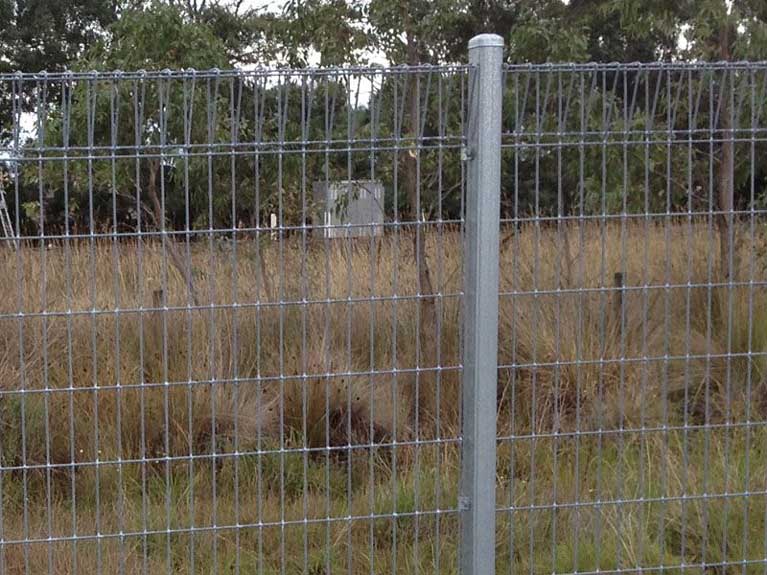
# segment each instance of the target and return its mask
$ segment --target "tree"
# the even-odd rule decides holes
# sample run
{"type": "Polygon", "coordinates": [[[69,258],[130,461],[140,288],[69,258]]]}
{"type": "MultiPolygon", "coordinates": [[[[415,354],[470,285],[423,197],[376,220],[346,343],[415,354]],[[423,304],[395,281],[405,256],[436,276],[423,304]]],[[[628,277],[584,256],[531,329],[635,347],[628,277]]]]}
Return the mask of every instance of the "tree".
{"type": "MultiPolygon", "coordinates": [[[[764,60],[767,56],[767,7],[764,2],[756,0],[736,0],[729,3],[722,0],[705,0],[690,20],[689,47],[692,56],[729,61],[736,59],[764,60]]],[[[721,276],[728,281],[738,273],[739,263],[736,250],[737,234],[733,212],[737,208],[735,146],[733,127],[741,119],[735,117],[734,101],[739,78],[735,71],[722,76],[719,92],[721,104],[719,115],[721,132],[721,147],[718,180],[718,196],[721,276]]]]}
{"type": "Polygon", "coordinates": [[[116,20],[117,11],[115,2],[106,0],[0,0],[0,49],[5,57],[0,62],[0,71],[22,70],[28,72],[36,72],[42,70],[55,71],[62,70],[82,55],[86,49],[102,36],[104,29],[116,20]]]}
{"type": "MultiPolygon", "coordinates": [[[[602,3],[600,10],[605,16],[619,21],[627,39],[652,40],[648,46],[657,45],[656,52],[663,58],[675,57],[679,59],[713,61],[752,60],[759,61],[767,58],[767,5],[761,0],[689,0],[676,3],[611,0],[602,3]],[[681,38],[685,41],[673,43],[675,38],[681,38]]],[[[740,118],[733,106],[737,89],[747,89],[745,73],[724,68],[698,80],[710,84],[702,87],[719,103],[717,113],[708,117],[709,125],[717,129],[720,141],[717,160],[717,206],[719,213],[720,258],[722,278],[728,279],[737,273],[736,228],[732,211],[750,201],[745,189],[738,194],[738,182],[744,182],[744,163],[738,171],[733,125],[749,125],[750,104],[739,107],[740,118]]]]}
{"type": "MultiPolygon", "coordinates": [[[[18,71],[30,72],[63,70],[83,54],[88,47],[101,37],[106,27],[116,20],[116,4],[110,0],[0,0],[0,74],[18,71]]],[[[11,91],[8,83],[3,82],[0,86],[0,142],[7,141],[12,136],[7,126],[11,126],[11,91]]],[[[19,102],[28,110],[35,95],[26,90],[19,102]]]]}
{"type": "MultiPolygon", "coordinates": [[[[320,65],[365,64],[383,55],[393,65],[463,63],[469,37],[490,30],[505,35],[509,62],[674,60],[763,58],[766,54],[765,5],[757,0],[682,0],[672,3],[661,0],[536,0],[411,0],[352,2],[341,0],[289,0],[279,16],[244,8],[244,2],[220,0],[125,0],[115,8],[111,26],[88,25],[82,55],[68,64],[79,70],[221,68],[253,63],[307,65],[318,55],[320,65]]],[[[446,200],[436,185],[437,161],[424,142],[438,133],[440,124],[458,127],[462,111],[455,107],[441,120],[435,109],[436,73],[423,70],[386,78],[374,87],[370,103],[355,104],[348,76],[327,77],[323,82],[280,74],[278,86],[261,80],[198,81],[191,92],[178,81],[144,83],[146,124],[159,120],[158,85],[167,87],[166,147],[183,144],[183,90],[214,112],[221,123],[208,135],[204,111],[199,106],[191,120],[195,141],[231,139],[234,128],[242,139],[291,137],[317,130],[319,140],[328,137],[323,127],[302,125],[299,103],[333,93],[332,101],[346,110],[331,129],[336,139],[345,139],[347,129],[374,132],[376,114],[402,113],[397,135],[408,149],[399,156],[398,216],[416,222],[446,200]],[[261,127],[249,112],[261,104],[271,119],[261,127]],[[232,109],[244,120],[233,126],[232,109]],[[279,106],[287,113],[275,123],[279,106]]],[[[706,187],[704,163],[715,160],[723,261],[731,249],[732,212],[749,202],[747,167],[731,134],[748,120],[751,105],[737,100],[748,78],[736,70],[709,70],[688,78],[680,73],[606,71],[584,74],[586,85],[579,86],[574,75],[535,74],[518,69],[507,76],[504,107],[509,125],[521,140],[534,138],[536,130],[556,131],[563,120],[570,131],[641,130],[652,123],[654,130],[686,130],[688,102],[667,96],[668,87],[690,81],[697,92],[722,104],[716,111],[696,110],[698,126],[713,125],[720,136],[716,147],[702,141],[693,143],[693,184],[706,187]],[[557,106],[584,111],[586,118],[564,117],[557,106]],[[604,110],[612,111],[606,127],[604,110]]],[[[665,148],[653,145],[647,156],[632,158],[625,166],[620,147],[588,147],[581,158],[573,146],[557,154],[531,145],[504,149],[503,203],[507,215],[550,214],[626,209],[635,211],[675,209],[692,196],[688,183],[674,177],[670,188],[665,148]]],[[[150,201],[152,187],[164,186],[164,209],[168,227],[185,227],[185,207],[190,207],[190,227],[201,227],[233,217],[226,193],[216,193],[210,210],[207,174],[214,170],[216,188],[234,185],[224,161],[213,160],[212,167],[188,156],[190,198],[187,205],[178,172],[147,159],[140,175],[150,201]]],[[[296,199],[301,177],[300,167],[288,153],[281,169],[283,214],[295,219],[302,210],[296,199]]],[[[109,130],[109,86],[96,86],[96,138],[107,138],[109,130]]],[[[246,176],[236,217],[255,223],[259,216],[247,189],[254,177],[246,176]]],[[[56,10],[82,11],[81,21],[96,17],[105,4],[71,0],[56,10]]],[[[686,151],[677,145],[670,151],[673,174],[687,170],[686,151]]],[[[132,116],[133,91],[118,92],[122,121],[132,116]]],[[[25,85],[25,110],[41,101],[33,81],[25,85]]],[[[259,162],[259,178],[276,178],[276,170],[264,155],[259,162]]],[[[428,265],[418,266],[422,293],[431,293],[428,265]]],[[[72,93],[73,107],[86,105],[86,82],[72,93]]],[[[47,102],[61,102],[60,84],[48,83],[47,102]]],[[[69,59],[79,54],[64,38],[57,49],[69,59]]],[[[87,117],[83,111],[76,132],[69,130],[74,139],[87,133],[87,117]]],[[[254,167],[241,157],[236,158],[238,174],[251,174],[254,167]]],[[[0,9],[11,15],[20,13],[9,0],[0,0],[0,9]]],[[[415,259],[425,262],[423,243],[415,238],[415,259]]],[[[159,146],[159,132],[146,129],[146,141],[159,146]]],[[[326,169],[342,175],[349,168],[331,161],[326,169]]],[[[277,194],[260,195],[262,207],[269,209],[277,194]]],[[[119,127],[125,146],[133,135],[126,124],[119,127]]],[[[365,172],[360,159],[354,157],[352,173],[365,172]]],[[[447,175],[442,163],[442,181],[460,178],[459,173],[447,175]]],[[[54,122],[49,125],[48,137],[60,137],[54,122]]],[[[4,30],[3,43],[21,32],[4,30]]],[[[46,6],[46,2],[27,0],[22,6],[46,6]]],[[[127,169],[127,182],[136,177],[127,169]]],[[[326,113],[318,108],[314,119],[326,113]]]]}
{"type": "Polygon", "coordinates": [[[365,28],[365,7],[357,3],[340,0],[288,0],[283,7],[281,17],[275,24],[275,35],[284,47],[283,58],[289,66],[302,67],[309,65],[313,53],[319,55],[319,66],[336,66],[364,62],[364,53],[371,39],[365,28]]]}
{"type": "MultiPolygon", "coordinates": [[[[68,164],[48,163],[41,174],[29,165],[25,180],[38,183],[41,190],[44,182],[68,180],[70,199],[60,201],[66,218],[70,216],[72,205],[82,207],[92,231],[102,220],[94,221],[98,212],[110,213],[109,206],[133,205],[138,226],[147,218],[159,231],[166,229],[168,206],[173,207],[173,196],[165,194],[165,180],[168,168],[162,157],[152,153],[152,146],[181,145],[177,135],[184,134],[190,119],[185,116],[186,97],[193,97],[201,88],[193,86],[171,91],[170,80],[99,81],[84,79],[79,81],[54,84],[62,94],[60,106],[40,105],[37,109],[43,137],[49,145],[72,147],[117,146],[123,149],[142,146],[145,151],[136,163],[112,159],[111,155],[120,156],[116,149],[100,160],[68,164]]],[[[147,7],[125,12],[73,67],[75,71],[106,70],[149,70],[226,67],[228,62],[225,48],[208,27],[186,21],[178,10],[169,5],[153,4],[147,7]]],[[[199,305],[188,257],[184,260],[173,242],[167,242],[167,248],[174,264],[186,282],[192,300],[199,305]]],[[[198,113],[196,130],[204,130],[205,123],[198,113]]],[[[192,162],[192,169],[200,169],[199,162],[192,162]]],[[[118,221],[111,223],[116,230],[118,221]]]]}

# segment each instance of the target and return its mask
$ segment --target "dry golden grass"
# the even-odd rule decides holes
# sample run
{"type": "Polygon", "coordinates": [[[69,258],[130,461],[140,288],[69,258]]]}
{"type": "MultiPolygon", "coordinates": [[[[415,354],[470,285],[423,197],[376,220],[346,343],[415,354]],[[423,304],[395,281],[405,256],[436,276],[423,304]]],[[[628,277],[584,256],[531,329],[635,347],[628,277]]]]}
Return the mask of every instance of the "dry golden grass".
{"type": "MultiPolygon", "coordinates": [[[[240,239],[235,248],[205,241],[192,245],[194,274],[203,309],[189,310],[184,282],[159,243],[76,245],[1,252],[0,387],[5,392],[0,398],[1,526],[6,541],[71,536],[75,518],[78,533],[113,533],[153,533],[78,542],[8,544],[0,553],[9,573],[49,570],[57,573],[103,571],[187,572],[231,569],[237,547],[243,572],[348,570],[375,572],[455,569],[456,518],[453,514],[409,516],[408,511],[454,508],[459,465],[455,440],[459,435],[461,243],[456,231],[429,234],[427,252],[438,299],[437,357],[426,357],[418,332],[417,282],[410,238],[388,236],[379,243],[327,243],[295,237],[267,244],[240,239]],[[303,524],[303,520],[386,514],[396,509],[402,517],[303,524]],[[242,529],[187,531],[212,525],[248,525],[242,529]],[[448,443],[409,445],[438,438],[448,443]]],[[[569,501],[616,497],[668,497],[685,493],[734,491],[739,480],[758,493],[767,477],[761,428],[674,431],[574,437],[570,432],[757,421],[767,418],[767,360],[760,353],[767,351],[767,292],[762,285],[707,286],[720,281],[717,240],[704,222],[597,227],[504,229],[499,324],[499,436],[499,504],[520,506],[569,501]],[[622,308],[612,287],[615,272],[625,274],[622,308]],[[600,483],[586,467],[601,464],[600,483]]],[[[589,569],[679,561],[683,530],[687,555],[715,545],[700,534],[718,511],[721,529],[747,530],[745,556],[756,554],[758,533],[735,514],[757,504],[756,499],[648,503],[624,508],[546,510],[499,515],[499,561],[548,570],[589,569]],[[574,539],[574,524],[590,536],[574,539]],[[541,543],[530,555],[528,537],[541,543]]],[[[738,282],[765,281],[762,229],[740,231],[738,282]]],[[[763,526],[764,516],[752,511],[754,529],[763,526]]],[[[723,548],[721,562],[736,553],[723,548]]]]}

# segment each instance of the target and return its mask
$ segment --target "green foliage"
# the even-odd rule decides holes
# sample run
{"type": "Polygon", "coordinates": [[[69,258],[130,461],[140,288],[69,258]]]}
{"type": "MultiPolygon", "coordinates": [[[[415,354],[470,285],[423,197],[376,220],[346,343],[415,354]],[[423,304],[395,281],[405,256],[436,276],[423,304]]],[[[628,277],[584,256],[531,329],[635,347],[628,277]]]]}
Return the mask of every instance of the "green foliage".
{"type": "Polygon", "coordinates": [[[0,0],[0,50],[3,54],[0,64],[0,72],[18,70],[33,72],[44,70],[60,70],[82,55],[83,51],[103,34],[103,29],[117,18],[116,3],[104,0],[0,0]]]}
{"type": "Polygon", "coordinates": [[[374,0],[370,2],[369,17],[378,47],[391,62],[414,64],[426,62],[440,62],[451,61],[456,54],[457,45],[464,44],[464,34],[459,32],[462,25],[466,26],[472,4],[466,0],[439,0],[435,2],[421,1],[398,1],[374,0]]]}
{"type": "Polygon", "coordinates": [[[230,64],[244,65],[261,64],[273,60],[285,47],[280,43],[282,39],[279,34],[281,21],[275,16],[253,8],[243,10],[242,3],[238,2],[229,4],[203,1],[201,6],[195,6],[194,2],[185,4],[187,18],[193,21],[207,26],[225,47],[230,64]]]}
{"type": "Polygon", "coordinates": [[[148,7],[126,12],[110,27],[108,36],[97,43],[75,67],[81,70],[152,70],[190,68],[205,69],[227,67],[228,59],[225,46],[208,24],[188,21],[179,9],[156,1],[148,7]]]}
{"type": "MultiPolygon", "coordinates": [[[[72,222],[85,224],[91,208],[100,226],[160,226],[148,191],[153,181],[169,226],[175,229],[258,223],[271,212],[282,212],[285,225],[299,224],[306,218],[312,180],[370,177],[372,169],[385,184],[388,214],[408,212],[406,156],[417,157],[422,209],[448,218],[460,209],[461,164],[455,155],[426,146],[395,154],[342,151],[331,146],[327,155],[294,153],[302,141],[397,138],[413,136],[411,110],[416,105],[422,120],[417,137],[461,133],[463,123],[456,86],[449,105],[447,80],[425,74],[413,83],[383,75],[373,88],[371,103],[356,103],[355,87],[345,78],[304,78],[284,74],[249,78],[206,77],[120,82],[98,81],[51,85],[45,101],[52,102],[44,119],[46,144],[64,146],[115,146],[126,151],[112,164],[107,153],[91,162],[73,161],[67,166],[68,198],[63,197],[64,166],[58,162],[26,164],[19,203],[37,201],[41,192],[51,197],[43,211],[47,221],[61,223],[67,205],[72,222]],[[227,155],[237,142],[258,143],[258,153],[227,155]],[[276,157],[273,146],[289,142],[292,152],[276,157]],[[131,147],[143,146],[138,162],[131,160],[131,147]],[[394,108],[403,116],[399,126],[393,127],[394,108]],[[416,88],[421,96],[417,102],[406,96],[416,88]]],[[[630,0],[534,0],[530,2],[473,2],[469,0],[348,2],[343,0],[289,0],[277,16],[222,2],[154,2],[128,4],[105,30],[95,25],[84,55],[67,52],[75,70],[224,69],[238,63],[307,65],[318,53],[320,65],[363,64],[383,54],[392,64],[465,62],[468,38],[482,31],[495,31],[506,37],[509,62],[766,58],[767,54],[767,9],[757,0],[648,1],[630,0]]],[[[750,126],[751,118],[750,79],[742,73],[712,71],[691,76],[611,73],[587,75],[584,87],[573,84],[577,77],[518,73],[507,77],[505,126],[514,131],[520,145],[504,150],[503,200],[506,213],[558,214],[677,209],[692,201],[693,209],[706,208],[709,164],[717,177],[722,146],[696,142],[690,148],[642,139],[642,131],[685,130],[691,114],[698,127],[715,126],[722,116],[705,104],[736,94],[734,125],[750,126]],[[607,111],[613,141],[605,144],[535,150],[536,131],[602,132],[607,111]],[[618,145],[623,130],[632,134],[626,146],[618,145]],[[559,107],[570,111],[561,127],[559,107]],[[704,104],[689,102],[688,92],[704,104]]],[[[736,209],[751,204],[749,150],[738,143],[733,177],[736,209]]],[[[763,195],[765,173],[754,173],[756,201],[763,195]]],[[[30,82],[29,106],[41,99],[30,82]]],[[[94,2],[82,15],[103,14],[94,2]]],[[[35,230],[37,214],[21,217],[35,230]]],[[[10,14],[7,0],[0,9],[10,14]]]]}
{"type": "Polygon", "coordinates": [[[343,0],[290,0],[283,6],[283,15],[275,35],[283,41],[285,48],[284,57],[291,66],[308,66],[312,51],[319,54],[321,66],[341,65],[355,63],[362,58],[362,53],[369,45],[371,38],[362,25],[365,15],[365,8],[357,3],[348,3],[343,0]]]}
{"type": "MultiPolygon", "coordinates": [[[[207,131],[205,106],[192,107],[213,93],[211,100],[216,108],[225,109],[227,100],[221,80],[209,79],[197,82],[191,80],[172,85],[172,81],[85,81],[63,84],[65,106],[49,108],[49,117],[44,119],[47,144],[73,147],[94,146],[142,146],[182,145],[184,134],[195,141],[205,141],[208,135],[220,140],[231,126],[224,120],[211,136],[207,131]],[[142,118],[137,124],[135,114],[140,110],[142,118]],[[184,110],[194,110],[191,116],[184,114],[184,110]]],[[[80,70],[126,70],[175,68],[209,68],[226,66],[227,59],[224,47],[207,26],[186,21],[175,7],[154,4],[147,8],[125,13],[111,29],[109,37],[97,43],[75,67],[80,70]]],[[[110,221],[113,204],[136,205],[136,192],[147,186],[152,172],[170,186],[174,186],[172,162],[150,156],[138,162],[97,160],[91,163],[77,162],[64,166],[56,162],[46,162],[41,174],[30,166],[23,179],[31,183],[58,182],[69,179],[69,201],[84,206],[92,205],[98,220],[102,225],[110,221]]],[[[197,157],[186,162],[184,167],[196,182],[200,179],[204,162],[197,157]]],[[[168,192],[168,212],[183,209],[184,198],[168,192]]],[[[61,186],[51,190],[60,207],[64,208],[63,190],[61,186]]]]}
{"type": "MultiPolygon", "coordinates": [[[[109,0],[0,0],[0,73],[10,73],[15,71],[36,72],[44,70],[57,71],[65,69],[83,55],[84,51],[103,35],[105,27],[114,22],[117,16],[115,3],[109,0]]],[[[11,137],[11,87],[9,82],[0,82],[0,144],[7,142],[11,137]]],[[[27,109],[34,100],[33,87],[30,83],[20,87],[26,97],[21,100],[21,105],[27,109]]],[[[50,96],[55,99],[57,94],[52,90],[50,96]]]]}
{"type": "Polygon", "coordinates": [[[589,26],[583,21],[568,22],[568,6],[557,0],[546,2],[530,3],[522,6],[518,15],[518,21],[508,33],[508,57],[513,62],[528,61],[537,62],[550,61],[584,61],[590,59],[588,40],[589,26]]]}

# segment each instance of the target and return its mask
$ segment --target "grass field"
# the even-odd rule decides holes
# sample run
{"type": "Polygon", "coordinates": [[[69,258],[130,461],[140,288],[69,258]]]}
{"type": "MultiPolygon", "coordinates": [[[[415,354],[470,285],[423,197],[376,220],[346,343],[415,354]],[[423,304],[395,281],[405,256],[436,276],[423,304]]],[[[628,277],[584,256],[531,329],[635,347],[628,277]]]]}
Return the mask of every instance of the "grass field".
{"type": "MultiPolygon", "coordinates": [[[[429,231],[426,252],[437,297],[435,333],[423,334],[412,241],[405,231],[377,243],[331,244],[292,236],[281,242],[196,243],[190,248],[201,309],[190,309],[186,284],[159,242],[78,244],[0,251],[0,514],[0,573],[158,573],[320,573],[457,572],[458,525],[461,244],[457,231],[429,231]]],[[[705,222],[660,224],[641,221],[622,226],[524,227],[514,234],[504,229],[499,326],[497,557],[499,572],[557,573],[632,570],[645,573],[766,573],[767,544],[767,295],[764,227],[740,229],[734,261],[740,262],[731,285],[722,285],[717,234],[705,222]],[[620,298],[612,287],[616,271],[625,274],[620,298]]]]}

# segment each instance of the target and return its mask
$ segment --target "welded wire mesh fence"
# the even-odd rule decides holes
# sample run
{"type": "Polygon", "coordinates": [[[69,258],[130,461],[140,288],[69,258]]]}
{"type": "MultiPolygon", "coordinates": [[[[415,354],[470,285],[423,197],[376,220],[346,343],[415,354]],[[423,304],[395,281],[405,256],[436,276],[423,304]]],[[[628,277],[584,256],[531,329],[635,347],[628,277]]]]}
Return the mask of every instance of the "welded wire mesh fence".
{"type": "Polygon", "coordinates": [[[4,77],[6,171],[20,247],[2,250],[2,425],[0,485],[0,572],[386,572],[456,560],[441,549],[454,544],[457,474],[461,257],[460,231],[464,173],[461,157],[468,86],[467,67],[327,71],[114,73],[4,77]],[[372,184],[386,191],[353,221],[346,217],[372,184]],[[337,189],[336,198],[316,196],[314,190],[337,189]]]}
{"type": "Polygon", "coordinates": [[[506,70],[503,147],[503,247],[501,253],[498,434],[499,563],[525,572],[673,572],[762,573],[767,567],[765,422],[766,376],[765,233],[767,65],[762,64],[701,64],[507,66],[506,70]]]}
{"type": "MultiPolygon", "coordinates": [[[[0,76],[0,165],[15,237],[3,239],[0,266],[0,573],[276,573],[453,573],[459,568],[460,520],[476,512],[478,503],[459,494],[463,450],[478,448],[462,434],[462,373],[466,356],[464,292],[475,298],[463,245],[473,216],[471,167],[482,157],[478,76],[474,65],[314,71],[80,73],[0,76]]],[[[497,98],[503,107],[500,153],[500,221],[478,221],[480,228],[500,227],[497,421],[478,420],[483,430],[496,428],[495,569],[500,573],[682,572],[759,573],[767,572],[767,333],[765,193],[767,189],[767,65],[758,64],[505,66],[497,98]]]]}

